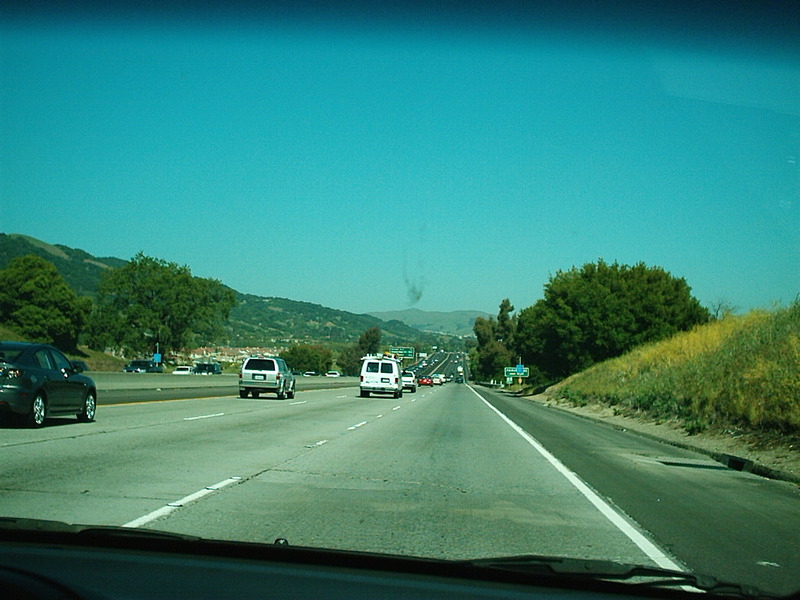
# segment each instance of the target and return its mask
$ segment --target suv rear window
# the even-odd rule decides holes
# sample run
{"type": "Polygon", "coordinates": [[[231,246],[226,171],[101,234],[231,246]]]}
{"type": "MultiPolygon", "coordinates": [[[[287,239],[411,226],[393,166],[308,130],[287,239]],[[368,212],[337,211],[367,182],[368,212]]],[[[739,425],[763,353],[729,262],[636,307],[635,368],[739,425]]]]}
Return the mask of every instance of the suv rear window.
{"type": "Polygon", "coordinates": [[[277,370],[276,368],[275,361],[271,359],[249,359],[245,364],[244,369],[251,370],[256,370],[273,371],[277,370]]]}

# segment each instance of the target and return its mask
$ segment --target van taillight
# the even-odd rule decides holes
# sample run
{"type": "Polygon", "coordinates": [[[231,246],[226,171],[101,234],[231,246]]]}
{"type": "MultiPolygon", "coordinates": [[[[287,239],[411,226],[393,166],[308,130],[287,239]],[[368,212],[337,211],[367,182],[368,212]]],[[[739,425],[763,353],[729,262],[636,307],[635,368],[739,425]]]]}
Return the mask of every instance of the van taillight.
{"type": "Polygon", "coordinates": [[[362,381],[364,381],[364,377],[362,374],[360,377],[360,381],[364,382],[362,381]]]}

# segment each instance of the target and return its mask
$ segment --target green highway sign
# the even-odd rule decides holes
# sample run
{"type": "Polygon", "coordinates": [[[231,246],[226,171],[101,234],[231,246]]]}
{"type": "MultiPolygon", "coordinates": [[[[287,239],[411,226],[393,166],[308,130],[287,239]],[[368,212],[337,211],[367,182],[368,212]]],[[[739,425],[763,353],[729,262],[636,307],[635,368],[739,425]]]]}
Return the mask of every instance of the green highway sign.
{"type": "Polygon", "coordinates": [[[415,354],[415,348],[411,347],[390,347],[390,351],[392,354],[396,354],[404,358],[414,358],[415,354]]]}
{"type": "Polygon", "coordinates": [[[504,374],[506,378],[524,378],[529,377],[529,368],[527,367],[515,366],[517,367],[504,367],[504,374]]]}

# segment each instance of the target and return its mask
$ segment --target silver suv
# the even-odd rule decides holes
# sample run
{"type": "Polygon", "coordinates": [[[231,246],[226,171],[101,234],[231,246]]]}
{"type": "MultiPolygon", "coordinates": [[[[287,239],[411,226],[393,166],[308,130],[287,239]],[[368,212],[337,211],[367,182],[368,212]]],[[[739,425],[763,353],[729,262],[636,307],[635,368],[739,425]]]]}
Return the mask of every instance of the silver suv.
{"type": "Polygon", "coordinates": [[[295,378],[283,359],[276,357],[249,357],[244,360],[239,375],[239,396],[244,399],[250,395],[254,398],[258,398],[260,393],[276,393],[279,399],[294,398],[295,392],[295,378]]]}

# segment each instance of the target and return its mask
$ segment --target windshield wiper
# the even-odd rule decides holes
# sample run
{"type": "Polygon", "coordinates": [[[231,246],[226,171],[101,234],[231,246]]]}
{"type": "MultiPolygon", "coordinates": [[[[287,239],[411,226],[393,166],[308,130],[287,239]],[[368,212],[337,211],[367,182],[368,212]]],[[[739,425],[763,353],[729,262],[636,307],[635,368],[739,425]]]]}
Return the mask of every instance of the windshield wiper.
{"type": "Polygon", "coordinates": [[[459,561],[469,566],[501,570],[519,573],[549,576],[568,576],[595,581],[624,582],[628,585],[648,588],[683,587],[716,595],[736,596],[743,598],[780,598],[781,596],[767,593],[757,587],[719,580],[711,576],[650,566],[619,563],[613,561],[532,555],[515,556],[459,561]]]}

